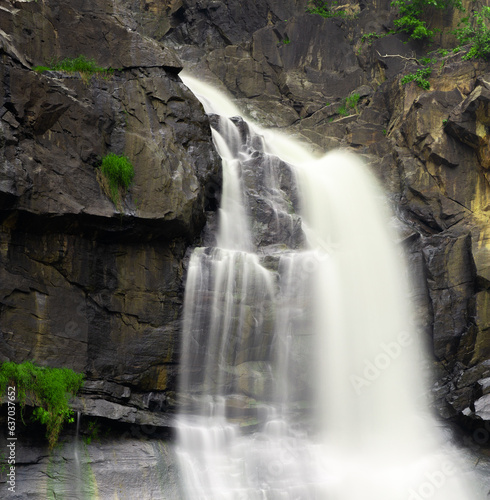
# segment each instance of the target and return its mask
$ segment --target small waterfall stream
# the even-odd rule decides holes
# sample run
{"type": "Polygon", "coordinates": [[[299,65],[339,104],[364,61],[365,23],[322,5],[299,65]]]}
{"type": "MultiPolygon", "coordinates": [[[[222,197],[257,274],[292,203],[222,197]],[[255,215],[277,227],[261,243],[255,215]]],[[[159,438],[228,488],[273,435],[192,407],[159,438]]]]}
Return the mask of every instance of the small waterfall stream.
{"type": "Polygon", "coordinates": [[[421,346],[411,322],[403,263],[389,230],[382,194],[362,163],[354,156],[336,152],[317,160],[292,140],[261,130],[241,119],[233,105],[211,88],[186,75],[182,79],[203,104],[212,121],[214,141],[223,161],[223,185],[216,247],[196,248],[190,259],[185,292],[181,369],[179,389],[178,449],[185,499],[234,500],[476,500],[478,496],[460,472],[463,467],[456,451],[443,444],[440,432],[427,411],[425,382],[420,369],[421,346]]]}

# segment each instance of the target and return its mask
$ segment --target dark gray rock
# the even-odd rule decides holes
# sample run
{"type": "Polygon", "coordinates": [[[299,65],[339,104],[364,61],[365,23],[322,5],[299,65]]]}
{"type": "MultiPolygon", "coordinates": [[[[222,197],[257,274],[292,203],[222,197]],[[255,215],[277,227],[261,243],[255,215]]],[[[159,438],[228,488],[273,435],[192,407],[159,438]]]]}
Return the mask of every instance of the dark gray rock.
{"type": "Polygon", "coordinates": [[[173,51],[127,28],[116,15],[113,2],[11,2],[6,0],[1,3],[2,63],[0,70],[3,92],[0,98],[0,359],[20,362],[29,359],[48,366],[67,366],[85,373],[92,384],[87,390],[99,398],[93,414],[123,420],[141,410],[166,409],[174,405],[183,286],[183,260],[188,244],[198,239],[206,221],[206,211],[218,195],[221,183],[220,164],[211,141],[210,126],[201,106],[176,75],[182,66],[173,51]],[[135,167],[134,183],[116,206],[109,198],[98,166],[101,157],[110,152],[127,155],[135,167]],[[78,54],[96,58],[99,65],[120,68],[112,74],[88,76],[58,72],[36,73],[27,66],[78,54]],[[143,394],[155,392],[165,393],[164,404],[143,404],[143,394]],[[212,194],[208,188],[211,183],[216,188],[212,194]]]}
{"type": "MultiPolygon", "coordinates": [[[[412,83],[402,87],[399,77],[420,67],[413,59],[425,54],[425,48],[394,34],[363,44],[361,35],[375,31],[386,35],[394,23],[389,0],[339,2],[356,19],[326,19],[304,13],[304,2],[269,0],[256,2],[181,0],[137,1],[16,2],[1,0],[0,44],[3,63],[0,73],[5,91],[0,98],[0,264],[0,359],[37,359],[52,366],[70,363],[79,370],[86,369],[92,383],[87,392],[97,414],[108,416],[117,409],[130,416],[155,409],[165,411],[173,405],[178,350],[177,337],[182,300],[183,263],[189,241],[196,241],[205,221],[205,208],[218,208],[220,177],[203,111],[176,76],[181,66],[172,47],[190,70],[229,89],[250,116],[269,125],[286,127],[321,151],[343,146],[364,155],[387,191],[401,221],[412,230],[405,239],[416,280],[412,296],[426,319],[422,326],[436,357],[436,407],[445,418],[466,415],[469,429],[475,423],[474,404],[482,399],[490,354],[490,261],[488,143],[488,69],[485,63],[462,61],[460,55],[440,56],[431,76],[429,92],[412,83]],[[117,208],[106,197],[96,178],[96,159],[110,149],[129,154],[138,168],[134,186],[117,208]],[[55,73],[41,76],[30,71],[31,65],[82,53],[118,70],[108,80],[55,73]],[[350,116],[340,117],[340,110],[351,91],[363,97],[350,116]]],[[[271,225],[276,213],[264,201],[254,163],[265,156],[258,148],[245,176],[252,194],[250,208],[261,222],[253,229],[257,243],[273,246],[277,240],[271,225]]],[[[281,232],[291,220],[290,247],[300,244],[299,224],[286,207],[295,204],[289,170],[277,161],[281,191],[285,192],[281,232]]],[[[255,379],[252,367],[242,367],[242,388],[253,395],[264,381],[255,379]]],[[[435,13],[434,28],[457,23],[457,13],[435,13]]],[[[447,35],[437,35],[437,41],[449,47],[447,35]]]]}
{"type": "MultiPolygon", "coordinates": [[[[127,500],[136,498],[162,500],[174,500],[181,497],[175,450],[169,439],[157,436],[150,426],[145,427],[145,433],[135,426],[123,427],[107,436],[99,435],[98,426],[86,427],[90,419],[81,420],[81,434],[77,438],[74,434],[62,436],[67,441],[60,443],[51,454],[35,436],[18,440],[16,450],[16,484],[15,493],[8,492],[11,498],[20,499],[29,498],[40,500],[52,497],[76,500],[94,497],[105,499],[116,497],[127,500]]],[[[1,438],[0,443],[5,447],[7,442],[1,438]]],[[[2,488],[7,488],[7,484],[3,481],[2,488]]]]}

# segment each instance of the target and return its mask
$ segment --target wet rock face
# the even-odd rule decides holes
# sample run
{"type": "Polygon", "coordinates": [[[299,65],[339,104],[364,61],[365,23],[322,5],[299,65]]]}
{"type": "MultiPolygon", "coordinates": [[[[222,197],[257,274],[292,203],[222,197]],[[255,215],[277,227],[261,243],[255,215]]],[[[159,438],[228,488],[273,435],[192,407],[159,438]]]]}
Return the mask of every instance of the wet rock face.
{"type": "Polygon", "coordinates": [[[476,412],[474,403],[483,396],[478,384],[488,375],[485,366],[490,355],[488,343],[488,306],[489,289],[487,277],[489,261],[488,238],[489,205],[488,172],[481,155],[488,142],[484,115],[478,110],[485,108],[486,77],[484,65],[459,63],[450,57],[443,72],[431,80],[431,88],[428,92],[410,85],[400,94],[399,82],[393,82],[391,90],[385,89],[388,106],[395,110],[388,125],[387,143],[392,147],[383,160],[377,160],[378,168],[385,170],[382,176],[397,202],[399,216],[415,229],[417,236],[410,246],[411,255],[420,255],[419,283],[425,281],[427,292],[422,309],[431,320],[427,327],[434,355],[444,368],[437,383],[436,398],[439,411],[444,417],[452,417],[463,412],[478,419],[482,416],[476,412]],[[390,182],[385,169],[394,162],[397,166],[390,182]]]}
{"type": "Polygon", "coordinates": [[[262,252],[268,252],[267,247],[279,245],[285,248],[295,249],[304,245],[305,239],[301,224],[301,219],[299,215],[299,200],[298,189],[294,172],[288,164],[264,148],[264,140],[260,130],[251,130],[246,122],[238,116],[231,120],[237,128],[243,141],[243,150],[236,153],[237,157],[241,157],[240,165],[241,179],[244,189],[245,203],[252,225],[251,229],[254,246],[262,252]]]}
{"type": "Polygon", "coordinates": [[[33,0],[2,0],[2,18],[0,25],[3,32],[4,44],[10,45],[28,64],[45,64],[51,61],[82,54],[89,58],[94,58],[102,66],[116,68],[149,67],[164,67],[178,71],[182,64],[172,51],[164,48],[156,42],[128,29],[124,24],[122,15],[111,0],[76,0],[69,2],[56,2],[52,0],[40,3],[33,0]]]}
{"type": "MultiPolygon", "coordinates": [[[[188,244],[198,238],[205,222],[206,210],[214,205],[220,182],[220,164],[211,141],[209,123],[199,103],[179,80],[180,63],[172,51],[124,27],[111,2],[13,2],[2,0],[0,66],[1,91],[0,100],[0,359],[20,362],[29,358],[48,366],[68,366],[87,374],[88,379],[114,382],[121,391],[96,390],[87,396],[148,411],[156,405],[140,396],[150,390],[162,394],[163,407],[172,406],[183,290],[183,260],[188,244]],[[127,155],[135,169],[134,183],[116,206],[106,194],[98,167],[101,157],[110,152],[127,155]],[[95,58],[99,66],[117,68],[112,74],[91,76],[54,72],[36,73],[29,66],[79,54],[95,58]]],[[[93,414],[105,416],[99,403],[93,414]]]]}
{"type": "Polygon", "coordinates": [[[327,18],[306,13],[307,2],[266,0],[255,2],[205,2],[190,0],[179,2],[145,2],[145,6],[131,0],[119,0],[119,4],[130,13],[131,25],[175,48],[188,67],[212,80],[223,83],[240,101],[241,106],[262,123],[273,126],[287,126],[323,107],[326,101],[336,100],[367,81],[353,42],[355,33],[381,30],[389,21],[390,2],[386,0],[376,1],[376,13],[364,7],[367,2],[340,2],[338,8],[346,11],[353,19],[327,18]]]}
{"type": "MultiPolygon", "coordinates": [[[[51,497],[80,499],[85,498],[96,498],[107,499],[116,497],[125,500],[131,500],[136,498],[160,500],[173,500],[181,498],[179,470],[176,465],[177,457],[170,437],[147,426],[144,431],[135,426],[115,425],[110,430],[104,429],[95,420],[82,417],[77,437],[74,423],[62,442],[50,453],[46,448],[43,439],[43,430],[36,426],[35,433],[20,433],[16,450],[17,457],[22,457],[16,465],[15,492],[9,492],[13,498],[24,498],[45,499],[51,497]]],[[[0,437],[0,445],[7,447],[7,441],[0,437]]],[[[9,487],[5,480],[1,487],[9,487]]]]}
{"type": "MultiPolygon", "coordinates": [[[[419,68],[411,58],[427,55],[421,45],[405,44],[400,36],[391,35],[363,44],[362,34],[389,31],[394,13],[388,0],[339,2],[355,19],[326,19],[305,13],[305,2],[266,0],[258,2],[206,2],[191,0],[131,0],[75,2],[17,2],[1,0],[0,32],[3,91],[0,110],[0,185],[2,285],[0,311],[3,359],[20,354],[18,360],[40,354],[52,364],[63,364],[69,356],[92,377],[107,378],[117,383],[119,391],[96,390],[88,397],[105,398],[119,404],[129,399],[118,394],[130,390],[134,406],[142,410],[169,403],[178,353],[175,341],[182,301],[182,260],[186,246],[202,229],[205,208],[217,209],[220,179],[216,159],[210,145],[209,126],[198,104],[178,80],[179,65],[171,46],[189,68],[231,90],[245,111],[263,123],[283,127],[321,151],[346,146],[365,156],[387,191],[405,230],[404,237],[413,271],[414,298],[434,355],[443,370],[438,376],[437,407],[448,418],[469,409],[481,398],[490,355],[489,328],[490,252],[488,166],[488,75],[484,63],[462,61],[460,55],[441,56],[426,92],[413,83],[402,87],[399,76],[419,68]],[[135,182],[117,210],[103,192],[96,176],[97,159],[108,151],[127,154],[136,166],[135,182]],[[94,77],[87,82],[77,76],[32,73],[31,65],[82,53],[118,70],[107,79],[94,77]],[[341,111],[350,92],[359,94],[359,102],[343,117],[341,111]],[[156,390],[170,395],[149,403],[137,391],[156,390]],[[14,337],[12,324],[23,324],[22,336],[14,337]]],[[[264,152],[257,150],[245,173],[253,195],[249,207],[263,224],[254,228],[256,244],[274,245],[273,211],[263,204],[255,164],[264,152]]],[[[458,16],[440,13],[433,18],[435,26],[455,26],[458,16]]],[[[287,191],[291,180],[278,163],[280,189],[287,191]]],[[[294,224],[291,230],[291,247],[300,244],[294,224]]],[[[478,405],[480,415],[486,415],[483,402],[478,405]]],[[[437,40],[449,47],[451,40],[437,40]]]]}
{"type": "MultiPolygon", "coordinates": [[[[243,4],[243,19],[233,2],[166,1],[137,3],[130,0],[120,0],[133,26],[174,47],[190,69],[227,88],[250,116],[265,124],[289,128],[290,132],[324,151],[336,147],[350,148],[365,156],[387,191],[398,217],[402,222],[409,261],[413,264],[414,300],[435,357],[444,371],[438,375],[437,404],[442,415],[452,416],[472,406],[481,395],[474,387],[476,382],[461,384],[456,380],[468,373],[478,373],[478,380],[486,376],[482,367],[490,355],[488,341],[489,248],[488,127],[488,79],[484,63],[463,61],[460,55],[440,56],[433,69],[428,92],[412,84],[400,85],[401,76],[419,69],[415,59],[428,54],[421,44],[404,43],[403,36],[386,34],[392,26],[395,13],[388,1],[341,1],[339,7],[356,17],[327,19],[305,13],[305,4],[296,2],[254,2],[255,13],[250,11],[248,3],[243,4]],[[345,100],[353,92],[360,95],[358,103],[349,110],[345,100]],[[373,32],[385,34],[382,38],[362,42],[362,36],[373,32]]],[[[434,11],[433,28],[455,27],[461,14],[456,11],[434,11]]],[[[436,42],[447,48],[454,46],[454,38],[436,34],[436,42]]]]}

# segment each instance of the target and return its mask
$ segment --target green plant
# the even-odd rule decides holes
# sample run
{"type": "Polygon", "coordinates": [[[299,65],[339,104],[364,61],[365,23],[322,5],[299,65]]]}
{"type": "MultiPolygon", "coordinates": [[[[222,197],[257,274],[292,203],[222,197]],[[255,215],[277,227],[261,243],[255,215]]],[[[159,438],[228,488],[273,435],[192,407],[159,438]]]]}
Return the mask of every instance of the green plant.
{"type": "Polygon", "coordinates": [[[414,73],[409,74],[404,76],[401,80],[401,84],[406,84],[414,80],[418,86],[426,90],[430,90],[430,84],[427,78],[431,75],[432,71],[431,67],[428,66],[423,68],[419,69],[414,73]]]}
{"type": "Polygon", "coordinates": [[[372,44],[374,40],[386,37],[387,36],[394,33],[394,31],[390,30],[389,32],[383,33],[372,32],[362,35],[361,39],[361,43],[365,43],[372,44]]]}
{"type": "Polygon", "coordinates": [[[357,106],[360,99],[360,94],[354,93],[344,99],[342,104],[336,112],[341,116],[348,116],[351,114],[351,110],[355,109],[357,113],[357,106]]]}
{"type": "Polygon", "coordinates": [[[91,444],[92,440],[99,440],[100,425],[98,421],[94,420],[90,420],[87,425],[87,430],[86,428],[87,435],[83,437],[84,443],[88,445],[91,444]]]}
{"type": "Polygon", "coordinates": [[[464,18],[460,23],[464,25],[453,32],[456,36],[460,44],[456,49],[460,49],[462,45],[470,44],[469,51],[461,58],[465,60],[480,58],[487,59],[490,57],[490,7],[484,5],[480,11],[476,11],[472,13],[471,17],[464,18]]]}
{"type": "Polygon", "coordinates": [[[357,112],[357,106],[360,99],[360,94],[356,93],[355,93],[353,94],[352,94],[346,98],[346,106],[352,109],[356,109],[357,112]]]}
{"type": "Polygon", "coordinates": [[[108,181],[108,188],[110,197],[116,206],[119,201],[120,197],[119,195],[120,189],[126,191],[132,183],[134,176],[134,169],[129,159],[123,155],[117,155],[113,153],[108,153],[101,161],[100,170],[103,175],[108,181]]]}
{"type": "Polygon", "coordinates": [[[348,116],[350,115],[350,111],[347,108],[345,104],[343,104],[338,110],[338,114],[342,116],[348,116]]]}
{"type": "MultiPolygon", "coordinates": [[[[304,10],[310,14],[319,15],[325,18],[340,17],[347,17],[347,13],[343,10],[332,10],[327,0],[309,0],[309,6],[304,10]]],[[[337,5],[337,2],[333,2],[332,5],[337,5]]]]}
{"type": "Polygon", "coordinates": [[[445,56],[449,54],[449,50],[447,49],[439,48],[437,51],[438,54],[442,56],[445,56]]]}
{"type": "Polygon", "coordinates": [[[284,38],[282,40],[282,44],[286,45],[291,43],[291,41],[288,36],[287,33],[284,38]]]}
{"type": "Polygon", "coordinates": [[[45,71],[50,71],[51,69],[51,67],[45,66],[36,66],[32,69],[34,69],[34,71],[41,73],[45,71]]]}
{"type": "Polygon", "coordinates": [[[463,8],[461,0],[394,0],[391,5],[397,7],[399,11],[399,18],[394,21],[395,26],[397,30],[408,34],[410,39],[415,40],[427,39],[432,41],[435,31],[430,28],[425,19],[432,8],[441,10],[447,8],[454,7],[463,10],[463,8]]]}
{"type": "Polygon", "coordinates": [[[70,73],[77,72],[81,73],[83,75],[90,76],[96,73],[112,74],[113,70],[112,68],[105,68],[98,66],[94,59],[87,59],[85,56],[81,55],[75,58],[68,58],[58,61],[51,61],[48,66],[35,66],[33,69],[38,72],[51,71],[61,71],[70,73]]]}
{"type": "Polygon", "coordinates": [[[26,402],[35,407],[33,414],[34,419],[40,421],[47,429],[46,435],[51,449],[56,443],[63,424],[67,421],[73,421],[73,411],[69,406],[69,398],[77,393],[83,385],[84,375],[67,368],[50,368],[38,366],[29,361],[19,364],[12,362],[4,362],[0,368],[0,392],[4,393],[8,385],[15,387],[18,401],[21,407],[21,415],[26,402]]]}
{"type": "Polygon", "coordinates": [[[437,58],[423,57],[418,61],[425,66],[429,64],[433,64],[437,62],[437,58]]]}

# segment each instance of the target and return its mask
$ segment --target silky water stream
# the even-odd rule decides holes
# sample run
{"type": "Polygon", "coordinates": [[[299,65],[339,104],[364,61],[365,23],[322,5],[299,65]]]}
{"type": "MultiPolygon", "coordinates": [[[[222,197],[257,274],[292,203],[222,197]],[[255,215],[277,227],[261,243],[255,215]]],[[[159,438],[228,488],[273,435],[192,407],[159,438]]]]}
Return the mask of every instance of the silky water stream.
{"type": "Polygon", "coordinates": [[[234,105],[210,87],[186,75],[182,79],[203,104],[211,118],[214,141],[223,162],[223,185],[215,246],[195,249],[190,259],[186,284],[179,393],[178,450],[184,499],[223,500],[476,500],[481,497],[474,489],[457,451],[447,445],[425,402],[426,382],[421,373],[423,350],[413,323],[407,298],[406,271],[389,226],[382,193],[360,160],[352,155],[334,151],[319,160],[291,140],[243,121],[234,105]]]}

